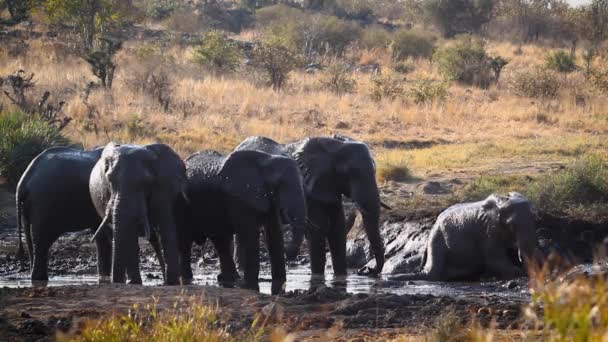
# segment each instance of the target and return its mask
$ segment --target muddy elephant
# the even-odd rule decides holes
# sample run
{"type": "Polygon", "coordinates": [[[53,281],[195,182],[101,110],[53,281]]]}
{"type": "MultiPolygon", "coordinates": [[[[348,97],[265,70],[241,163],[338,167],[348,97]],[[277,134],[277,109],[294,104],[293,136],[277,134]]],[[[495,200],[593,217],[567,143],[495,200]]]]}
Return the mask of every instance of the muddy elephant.
{"type": "Polygon", "coordinates": [[[202,243],[208,238],[213,242],[220,259],[221,274],[217,277],[223,285],[232,285],[238,276],[232,256],[231,242],[235,233],[244,253],[244,287],[258,291],[259,259],[259,241],[260,227],[264,225],[267,245],[271,260],[272,282],[272,294],[282,293],[286,279],[283,233],[281,227],[282,222],[291,224],[297,231],[306,229],[306,206],[302,182],[296,163],[292,159],[256,151],[236,151],[225,157],[215,151],[203,151],[190,156],[186,161],[188,179],[185,198],[178,207],[179,236],[181,255],[182,277],[191,279],[190,253],[192,242],[202,243]]]}
{"type": "MultiPolygon", "coordinates": [[[[19,181],[16,192],[16,208],[19,237],[19,255],[23,256],[24,252],[20,231],[24,231],[29,254],[31,277],[32,281],[48,281],[48,253],[52,244],[64,233],[96,228],[101,221],[90,198],[89,191],[89,179],[91,171],[101,155],[103,148],[83,151],[65,147],[53,147],[42,152],[31,162],[19,181]]],[[[107,240],[100,238],[97,242],[98,254],[109,247],[104,245],[107,240]]],[[[104,274],[102,265],[97,265],[100,276],[104,274]]]]}
{"type": "Polygon", "coordinates": [[[467,279],[484,274],[488,274],[507,279],[526,275],[526,271],[514,263],[511,252],[516,251],[519,259],[524,266],[532,260],[536,261],[538,241],[535,226],[535,215],[529,201],[520,193],[511,193],[507,196],[492,195],[480,202],[458,204],[448,208],[439,215],[429,235],[426,252],[426,260],[420,273],[401,274],[390,277],[391,280],[420,280],[443,281],[467,279]]]}
{"type": "MultiPolygon", "coordinates": [[[[376,262],[375,268],[360,271],[359,273],[380,274],[384,264],[384,246],[379,229],[379,219],[381,203],[375,175],[375,162],[366,144],[349,139],[338,139],[321,137],[307,138],[301,141],[283,145],[267,137],[254,136],[246,139],[237,146],[236,150],[258,150],[277,155],[283,155],[295,160],[303,177],[309,220],[312,226],[307,232],[311,261],[312,276],[323,278],[326,261],[326,241],[329,245],[334,273],[339,277],[347,274],[346,253],[346,226],[342,199],[345,195],[352,200],[362,215],[364,227],[376,262]]],[[[304,236],[294,234],[294,239],[300,244],[304,236]]],[[[289,257],[296,257],[298,249],[290,251],[289,257]]]]}
{"type": "Polygon", "coordinates": [[[156,238],[160,242],[164,264],[165,285],[178,285],[179,269],[174,206],[184,189],[186,180],[185,165],[178,155],[169,147],[163,144],[153,144],[143,146],[108,144],[104,149],[100,158],[92,170],[89,182],[90,195],[98,215],[103,218],[96,232],[95,237],[111,228],[112,237],[111,260],[105,260],[104,263],[111,262],[111,282],[124,283],[127,273],[130,283],[141,284],[141,277],[139,271],[139,255],[138,236],[143,235],[150,239],[156,238]]]}

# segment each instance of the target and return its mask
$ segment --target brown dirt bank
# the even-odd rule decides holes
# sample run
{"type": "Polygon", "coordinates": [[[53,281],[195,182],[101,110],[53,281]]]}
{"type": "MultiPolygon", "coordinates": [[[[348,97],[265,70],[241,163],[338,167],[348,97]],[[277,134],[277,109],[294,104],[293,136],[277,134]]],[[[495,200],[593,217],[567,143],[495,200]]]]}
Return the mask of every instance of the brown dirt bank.
{"type": "Polygon", "coordinates": [[[106,316],[112,313],[125,313],[136,304],[142,305],[155,303],[160,311],[170,309],[181,299],[193,296],[200,302],[218,306],[221,311],[224,323],[234,332],[250,328],[255,316],[268,311],[268,305],[276,303],[283,313],[279,319],[270,319],[271,325],[281,326],[298,337],[307,340],[324,340],[331,334],[340,339],[348,339],[354,336],[383,337],[399,334],[419,335],[427,333],[441,315],[453,310],[465,323],[473,319],[485,325],[494,320],[498,329],[516,329],[520,327],[520,308],[523,304],[494,297],[484,297],[461,299],[423,295],[363,294],[353,295],[325,287],[303,292],[292,292],[280,297],[262,295],[246,290],[199,286],[175,287],[156,287],[121,285],[100,285],[96,286],[73,286],[40,288],[0,289],[0,340],[22,341],[43,339],[54,336],[56,330],[67,331],[78,328],[81,322],[106,316]]]}

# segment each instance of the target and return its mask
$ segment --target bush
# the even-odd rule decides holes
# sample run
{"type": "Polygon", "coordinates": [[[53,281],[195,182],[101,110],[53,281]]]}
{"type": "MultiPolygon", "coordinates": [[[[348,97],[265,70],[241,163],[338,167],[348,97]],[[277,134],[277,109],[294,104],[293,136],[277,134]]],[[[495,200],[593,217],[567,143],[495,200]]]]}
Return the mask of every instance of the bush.
{"type": "Polygon", "coordinates": [[[603,68],[599,69],[592,70],[590,74],[589,81],[597,90],[604,93],[608,93],[608,63],[603,68]]]}
{"type": "Polygon", "coordinates": [[[177,8],[177,4],[173,1],[167,0],[148,0],[143,2],[142,6],[145,13],[146,17],[151,18],[155,20],[162,20],[170,16],[175,9],[177,8]]]}
{"type": "Polygon", "coordinates": [[[440,72],[443,76],[450,80],[455,80],[470,85],[476,85],[482,87],[488,87],[492,80],[492,69],[489,62],[489,58],[486,53],[485,46],[482,40],[474,38],[470,36],[462,36],[455,41],[440,49],[434,54],[433,59],[437,64],[440,72]]]}
{"type": "Polygon", "coordinates": [[[353,76],[349,65],[342,63],[336,63],[329,66],[324,73],[320,81],[322,88],[330,91],[339,95],[347,93],[353,93],[356,89],[357,83],[353,76]]]}
{"type": "Polygon", "coordinates": [[[392,47],[393,58],[396,60],[401,60],[407,57],[418,58],[431,58],[435,48],[433,39],[420,33],[406,30],[402,30],[395,33],[393,40],[392,47]]]}
{"type": "Polygon", "coordinates": [[[548,54],[545,59],[545,66],[549,69],[554,70],[558,72],[566,74],[572,72],[576,70],[575,57],[569,53],[563,50],[559,50],[548,54]]]}
{"type": "Polygon", "coordinates": [[[439,0],[429,0],[424,2],[426,11],[429,17],[433,19],[446,38],[450,38],[458,34],[471,33],[478,33],[484,24],[490,21],[494,12],[494,0],[478,0],[474,1],[466,0],[451,0],[447,1],[439,0]]]}
{"type": "Polygon", "coordinates": [[[371,26],[362,30],[360,40],[362,47],[369,50],[379,48],[388,48],[392,41],[390,33],[385,29],[380,26],[371,26]]]}
{"type": "Polygon", "coordinates": [[[35,117],[18,112],[16,113],[0,113],[0,175],[7,179],[8,184],[13,187],[17,184],[22,174],[30,163],[35,157],[46,149],[55,146],[62,146],[69,145],[70,141],[63,135],[57,127],[35,117]]]}
{"type": "Polygon", "coordinates": [[[374,76],[371,81],[370,92],[370,97],[375,101],[379,101],[386,98],[391,100],[403,95],[404,91],[404,79],[396,74],[387,73],[382,75],[374,76]]]}
{"type": "Polygon", "coordinates": [[[268,83],[272,86],[274,90],[281,90],[287,81],[288,75],[299,63],[299,57],[288,45],[282,37],[276,36],[271,36],[256,45],[253,52],[255,63],[266,71],[268,79],[268,83]]]}
{"type": "Polygon", "coordinates": [[[544,99],[547,98],[552,98],[558,95],[560,86],[557,76],[555,73],[545,68],[537,68],[531,71],[527,70],[521,71],[515,75],[512,81],[512,86],[518,95],[527,97],[544,99]]]}
{"type": "Polygon", "coordinates": [[[239,66],[241,57],[241,52],[237,46],[221,31],[217,30],[211,30],[204,35],[200,44],[195,48],[194,53],[195,60],[200,64],[213,68],[220,71],[234,71],[239,66]]]}
{"type": "Polygon", "coordinates": [[[528,195],[538,208],[546,212],[559,215],[577,214],[577,212],[584,212],[595,207],[594,212],[603,207],[604,214],[608,214],[608,193],[608,157],[599,155],[589,155],[581,158],[568,168],[563,171],[547,175],[531,185],[528,191],[528,195]]]}
{"type": "Polygon", "coordinates": [[[439,82],[429,79],[423,79],[421,80],[415,81],[413,85],[409,90],[408,96],[417,104],[431,103],[437,101],[443,101],[447,98],[448,94],[448,85],[444,82],[439,82]]]}
{"type": "Polygon", "coordinates": [[[404,156],[402,152],[392,151],[381,155],[377,159],[377,178],[379,182],[390,181],[404,182],[413,179],[413,174],[407,165],[409,160],[404,156]]]}
{"type": "Polygon", "coordinates": [[[405,74],[412,72],[415,68],[412,62],[408,60],[404,60],[393,64],[393,70],[398,73],[405,74]]]}
{"type": "Polygon", "coordinates": [[[316,45],[318,47],[315,49],[321,53],[332,53],[336,55],[342,55],[350,44],[359,38],[361,33],[359,25],[355,23],[342,20],[334,16],[321,16],[318,25],[319,40],[316,45]]]}
{"type": "Polygon", "coordinates": [[[334,8],[334,12],[337,16],[347,18],[353,20],[362,20],[367,21],[373,19],[373,11],[369,0],[335,0],[334,8]]]}

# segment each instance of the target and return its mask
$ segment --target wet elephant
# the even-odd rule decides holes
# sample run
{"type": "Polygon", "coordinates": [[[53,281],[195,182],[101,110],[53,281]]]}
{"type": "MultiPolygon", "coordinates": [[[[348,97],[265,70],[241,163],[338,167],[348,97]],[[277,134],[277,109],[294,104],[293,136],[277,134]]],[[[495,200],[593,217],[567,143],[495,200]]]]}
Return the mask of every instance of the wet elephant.
{"type": "Polygon", "coordinates": [[[111,265],[111,281],[117,283],[124,283],[127,272],[130,283],[140,284],[138,236],[142,234],[149,238],[156,235],[160,242],[165,263],[165,284],[172,285],[178,284],[179,271],[174,206],[178,198],[182,195],[186,180],[185,165],[178,155],[169,147],[163,144],[154,144],[142,146],[109,144],[104,149],[100,158],[91,172],[89,187],[91,198],[98,214],[103,218],[95,236],[111,227],[112,234],[111,265]]]}
{"type": "MultiPolygon", "coordinates": [[[[233,284],[238,276],[232,257],[231,246],[232,238],[235,233],[244,253],[244,287],[258,291],[259,257],[259,241],[260,227],[264,226],[267,245],[271,259],[272,275],[272,294],[283,292],[286,279],[283,233],[281,227],[282,222],[291,224],[298,231],[306,229],[306,206],[302,181],[296,163],[291,159],[256,151],[236,151],[225,157],[214,151],[203,151],[190,156],[186,161],[188,179],[185,197],[178,206],[179,237],[181,254],[182,277],[191,279],[190,252],[192,242],[202,243],[208,238],[213,242],[220,258],[221,273],[218,279],[224,284],[233,284]]],[[[294,241],[287,241],[289,246],[294,241]]]]}
{"type": "Polygon", "coordinates": [[[519,193],[511,193],[507,196],[492,195],[480,202],[457,204],[447,209],[439,215],[429,235],[426,250],[426,260],[421,272],[415,273],[400,274],[390,277],[391,280],[429,280],[440,281],[466,279],[484,274],[489,274],[503,278],[512,278],[525,275],[526,271],[512,262],[511,251],[515,250],[520,260],[525,266],[531,261],[537,261],[538,253],[538,241],[535,228],[535,215],[529,201],[519,193]]]}
{"type": "MultiPolygon", "coordinates": [[[[287,156],[295,160],[303,177],[309,220],[312,226],[307,232],[313,277],[323,277],[326,261],[325,251],[327,242],[331,253],[334,275],[343,276],[347,273],[346,256],[346,226],[342,199],[344,195],[352,200],[362,215],[363,223],[376,263],[374,268],[359,271],[363,273],[381,274],[384,263],[384,246],[379,229],[379,220],[381,203],[375,175],[375,163],[367,145],[351,139],[316,137],[284,145],[265,137],[256,136],[247,138],[237,146],[236,150],[258,150],[273,154],[287,156]]],[[[297,255],[298,249],[288,251],[288,258],[297,255]]],[[[296,241],[302,242],[303,236],[294,234],[296,241]]]]}

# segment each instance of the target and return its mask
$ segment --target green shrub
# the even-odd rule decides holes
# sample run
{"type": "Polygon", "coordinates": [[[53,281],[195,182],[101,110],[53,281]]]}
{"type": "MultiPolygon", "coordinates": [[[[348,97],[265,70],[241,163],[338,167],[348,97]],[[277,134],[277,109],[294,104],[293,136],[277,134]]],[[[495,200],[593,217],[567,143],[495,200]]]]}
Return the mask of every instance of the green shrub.
{"type": "Polygon", "coordinates": [[[321,16],[318,23],[319,27],[319,40],[316,45],[316,51],[323,53],[332,53],[338,55],[342,55],[350,44],[360,38],[360,27],[355,23],[342,20],[334,16],[321,16]]]}
{"type": "Polygon", "coordinates": [[[485,49],[485,45],[481,39],[474,38],[470,36],[461,36],[456,40],[441,48],[434,54],[433,59],[437,64],[440,72],[446,79],[458,81],[470,85],[476,85],[482,87],[486,87],[492,82],[492,69],[485,49]]]}
{"type": "Polygon", "coordinates": [[[161,20],[165,19],[171,15],[172,13],[178,6],[176,2],[168,0],[147,0],[142,2],[141,6],[146,16],[155,20],[161,20]]]}
{"type": "Polygon", "coordinates": [[[559,50],[554,52],[550,52],[545,59],[545,66],[549,69],[565,74],[570,73],[576,70],[575,57],[569,53],[563,50],[559,50]]]}
{"type": "Polygon", "coordinates": [[[364,28],[361,33],[361,37],[360,41],[362,46],[367,49],[388,48],[392,41],[390,33],[385,29],[380,26],[369,26],[371,27],[364,28]]]}
{"type": "Polygon", "coordinates": [[[540,67],[531,71],[529,70],[523,70],[515,74],[512,81],[512,86],[514,90],[518,95],[527,97],[544,99],[547,98],[552,98],[558,95],[560,86],[557,76],[553,71],[540,67]]]}
{"type": "Polygon", "coordinates": [[[404,61],[397,62],[393,64],[393,70],[398,73],[402,74],[406,74],[412,72],[415,68],[413,63],[409,60],[402,60],[404,61]]]}
{"type": "Polygon", "coordinates": [[[599,155],[591,155],[580,158],[571,166],[560,172],[554,173],[540,178],[529,187],[528,195],[539,208],[546,212],[560,215],[567,214],[575,214],[579,212],[584,212],[589,208],[593,208],[596,213],[599,210],[608,215],[608,178],[608,157],[599,155]]]}
{"type": "Polygon", "coordinates": [[[436,24],[446,38],[450,38],[458,34],[463,34],[478,33],[484,25],[489,22],[494,13],[494,7],[495,1],[491,0],[478,0],[474,1],[466,0],[451,0],[447,1],[441,0],[428,0],[422,2],[426,13],[436,24]]]}
{"type": "Polygon", "coordinates": [[[408,95],[416,104],[430,103],[438,101],[443,101],[447,98],[448,94],[448,84],[445,82],[438,82],[431,79],[423,79],[415,81],[409,90],[408,95]]]}
{"type": "Polygon", "coordinates": [[[382,74],[383,75],[374,76],[371,81],[370,92],[370,97],[375,101],[379,101],[383,99],[388,99],[392,100],[404,94],[404,79],[398,75],[390,73],[382,74]]]}
{"type": "Polygon", "coordinates": [[[401,60],[408,57],[417,58],[431,58],[434,52],[435,47],[434,44],[433,39],[421,33],[408,30],[403,30],[396,32],[393,38],[392,49],[392,55],[395,60],[401,60]]]}
{"type": "Polygon", "coordinates": [[[239,66],[241,57],[241,52],[237,46],[221,31],[217,30],[212,30],[205,34],[200,44],[195,48],[194,53],[195,60],[199,63],[206,66],[214,68],[221,71],[233,71],[239,66]]]}
{"type": "Polygon", "coordinates": [[[265,40],[258,43],[255,47],[253,52],[255,64],[265,70],[268,78],[268,83],[272,86],[274,90],[281,90],[287,82],[289,73],[300,63],[300,59],[297,53],[292,50],[287,42],[281,36],[268,36],[265,40]]]}
{"type": "Polygon", "coordinates": [[[0,175],[5,178],[10,186],[16,186],[22,174],[33,159],[40,153],[46,149],[55,146],[64,146],[70,144],[70,140],[63,136],[57,127],[35,117],[31,117],[18,111],[17,113],[0,113],[0,175]]]}
{"type": "Polygon", "coordinates": [[[350,66],[344,63],[334,63],[326,69],[320,81],[321,87],[334,93],[340,95],[347,93],[353,93],[356,89],[357,83],[352,74],[350,66]]]}
{"type": "Polygon", "coordinates": [[[590,72],[589,81],[597,90],[604,93],[608,93],[608,64],[605,64],[603,68],[595,69],[590,72]]]}

